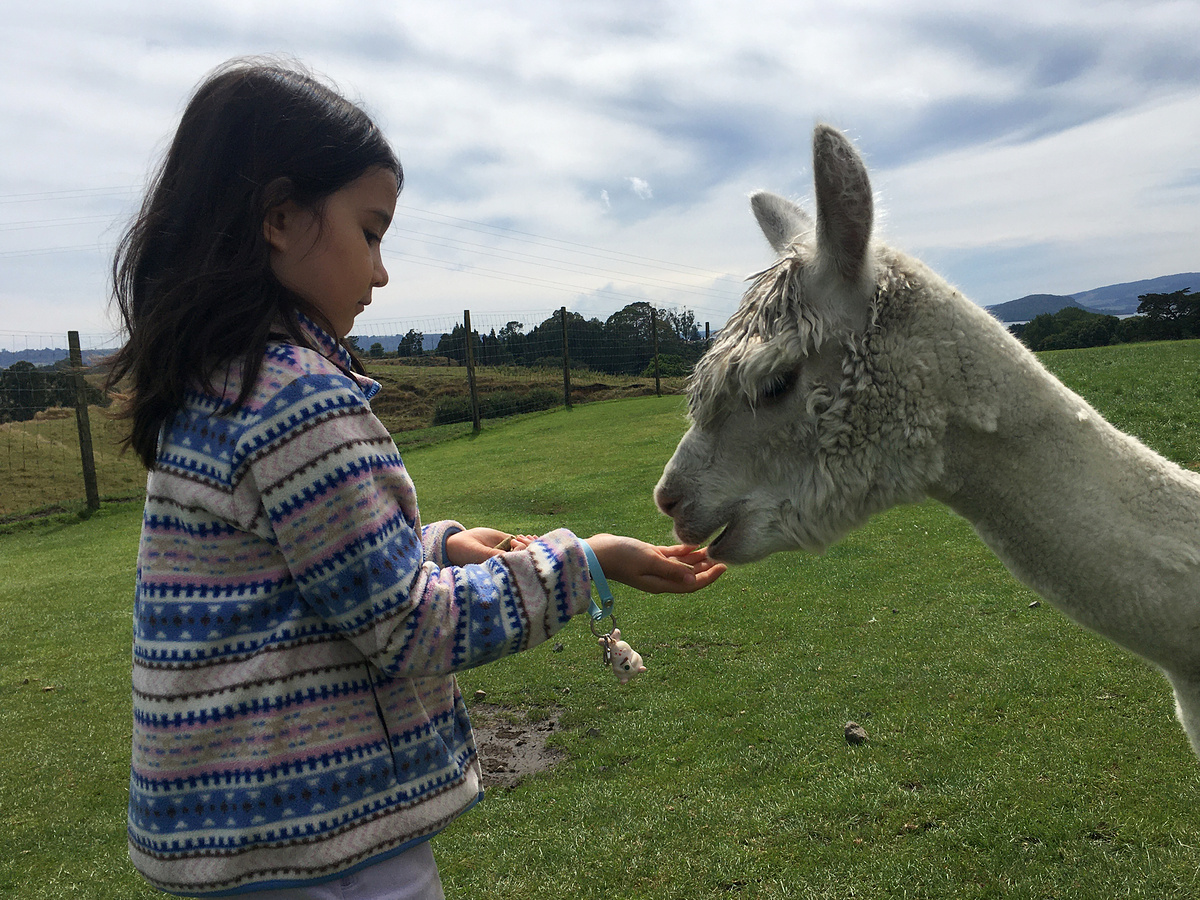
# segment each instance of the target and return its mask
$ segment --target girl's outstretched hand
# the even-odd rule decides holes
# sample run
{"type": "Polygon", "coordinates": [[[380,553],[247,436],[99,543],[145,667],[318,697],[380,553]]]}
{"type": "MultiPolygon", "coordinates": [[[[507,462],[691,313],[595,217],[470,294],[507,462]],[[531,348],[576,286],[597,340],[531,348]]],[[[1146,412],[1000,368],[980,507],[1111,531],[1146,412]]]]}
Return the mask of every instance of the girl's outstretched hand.
{"type": "MultiPolygon", "coordinates": [[[[726,569],[726,565],[709,560],[705,549],[687,545],[665,547],[652,545],[633,538],[608,534],[600,534],[587,539],[608,578],[648,593],[689,593],[707,586],[717,580],[726,569]]],[[[537,537],[530,535],[511,535],[492,528],[473,528],[450,535],[445,542],[449,564],[460,566],[480,562],[504,552],[525,550],[537,537]]]]}
{"type": "Polygon", "coordinates": [[[726,565],[709,560],[705,549],[687,545],[664,547],[648,544],[633,538],[608,534],[598,534],[587,540],[598,559],[606,577],[648,593],[688,593],[699,590],[715,582],[726,569],[726,565]]]}

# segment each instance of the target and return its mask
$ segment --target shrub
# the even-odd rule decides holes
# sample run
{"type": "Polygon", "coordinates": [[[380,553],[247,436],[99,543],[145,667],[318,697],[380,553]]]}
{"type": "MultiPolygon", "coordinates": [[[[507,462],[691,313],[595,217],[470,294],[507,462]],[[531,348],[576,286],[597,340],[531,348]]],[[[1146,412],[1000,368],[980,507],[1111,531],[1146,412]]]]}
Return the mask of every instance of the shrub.
{"type": "Polygon", "coordinates": [[[439,400],[436,405],[433,416],[433,425],[440,425],[472,421],[472,412],[470,398],[463,396],[454,396],[439,400]]]}
{"type": "MultiPolygon", "coordinates": [[[[484,395],[480,401],[480,419],[495,419],[528,412],[550,409],[562,401],[561,395],[549,388],[536,387],[523,394],[508,390],[498,391],[484,395]]],[[[472,417],[470,397],[458,395],[439,400],[434,409],[433,425],[440,425],[471,421],[472,417]]]]}
{"type": "MultiPolygon", "coordinates": [[[[690,375],[693,367],[692,363],[677,355],[663,354],[659,356],[659,377],[684,377],[690,375]]],[[[653,358],[639,376],[645,378],[654,377],[654,362],[653,358]]]]}
{"type": "Polygon", "coordinates": [[[500,418],[516,414],[523,411],[522,396],[510,390],[505,390],[488,394],[480,399],[480,412],[481,418],[500,418]]]}
{"type": "Polygon", "coordinates": [[[552,408],[560,404],[563,399],[561,392],[545,387],[534,387],[525,396],[525,404],[529,410],[543,410],[552,408]]]}

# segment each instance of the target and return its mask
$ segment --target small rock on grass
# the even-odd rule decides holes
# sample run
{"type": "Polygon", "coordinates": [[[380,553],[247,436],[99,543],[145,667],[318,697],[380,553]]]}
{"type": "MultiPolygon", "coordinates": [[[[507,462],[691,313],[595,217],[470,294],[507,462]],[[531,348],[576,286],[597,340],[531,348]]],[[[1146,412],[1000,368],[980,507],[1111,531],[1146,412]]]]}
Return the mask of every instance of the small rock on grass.
{"type": "Polygon", "coordinates": [[[862,726],[855,722],[851,721],[846,723],[844,727],[844,733],[846,741],[852,745],[858,745],[868,741],[868,735],[866,731],[862,726]]]}

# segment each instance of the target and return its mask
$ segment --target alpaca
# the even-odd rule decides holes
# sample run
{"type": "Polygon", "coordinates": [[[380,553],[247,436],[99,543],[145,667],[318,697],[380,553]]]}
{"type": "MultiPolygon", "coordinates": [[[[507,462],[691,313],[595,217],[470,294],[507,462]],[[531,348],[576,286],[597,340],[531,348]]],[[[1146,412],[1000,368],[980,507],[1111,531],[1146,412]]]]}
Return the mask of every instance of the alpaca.
{"type": "Polygon", "coordinates": [[[762,191],[750,199],[758,224],[781,258],[754,278],[738,309],[697,366],[689,386],[689,427],[655,488],[655,499],[684,543],[709,543],[709,556],[731,563],[747,563],[787,549],[820,552],[878,511],[932,496],[971,522],[978,534],[1014,575],[1076,621],[1159,666],[1174,688],[1177,714],[1195,751],[1200,755],[1200,476],[1178,467],[1106,422],[1090,405],[1059,382],[999,322],[915,259],[872,240],[873,198],[865,167],[846,137],[821,125],[813,135],[816,219],[785,199],[762,191]]]}

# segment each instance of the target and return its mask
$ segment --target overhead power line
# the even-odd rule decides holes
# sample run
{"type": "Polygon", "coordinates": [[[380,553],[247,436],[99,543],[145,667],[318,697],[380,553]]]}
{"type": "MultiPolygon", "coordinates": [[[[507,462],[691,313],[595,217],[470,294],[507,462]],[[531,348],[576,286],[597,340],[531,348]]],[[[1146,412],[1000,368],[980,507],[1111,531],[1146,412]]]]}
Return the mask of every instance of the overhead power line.
{"type": "Polygon", "coordinates": [[[674,271],[686,269],[713,277],[728,277],[729,273],[717,272],[684,264],[607,249],[585,244],[523,231],[401,205],[397,207],[397,215],[410,215],[411,217],[435,222],[446,220],[468,230],[484,230],[484,233],[498,232],[515,240],[526,240],[533,242],[575,248],[586,253],[599,255],[605,258],[623,258],[664,267],[674,271]]]}
{"type": "MultiPolygon", "coordinates": [[[[740,276],[648,256],[640,255],[400,204],[394,218],[407,221],[411,227],[394,226],[394,233],[405,235],[405,241],[429,247],[461,252],[469,256],[511,261],[520,264],[522,271],[478,265],[469,261],[457,264],[388,247],[383,252],[389,258],[453,272],[466,272],[475,276],[556,291],[609,297],[624,302],[647,299],[623,289],[571,282],[555,273],[582,275],[581,281],[599,278],[607,282],[715,300],[736,301],[739,293],[717,283],[707,289],[695,283],[697,275],[716,281],[740,276]],[[481,236],[496,243],[460,236],[463,232],[481,236]]],[[[0,204],[46,203],[136,196],[143,190],[140,186],[66,190],[0,195],[0,204]]],[[[114,221],[109,215],[33,218],[0,224],[0,233],[37,229],[63,228],[114,221]]],[[[0,260],[51,254],[101,250],[111,252],[101,241],[92,244],[0,250],[0,260]]]]}

